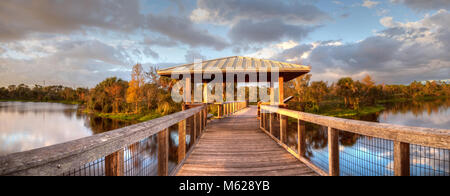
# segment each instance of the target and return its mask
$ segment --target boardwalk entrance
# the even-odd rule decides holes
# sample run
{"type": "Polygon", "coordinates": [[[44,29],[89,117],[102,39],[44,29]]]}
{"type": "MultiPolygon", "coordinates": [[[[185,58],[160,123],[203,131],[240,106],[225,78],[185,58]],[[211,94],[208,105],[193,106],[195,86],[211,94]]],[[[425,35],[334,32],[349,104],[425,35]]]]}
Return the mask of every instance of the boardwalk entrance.
{"type": "Polygon", "coordinates": [[[199,176],[203,175],[210,176],[246,176],[251,175],[262,176],[271,175],[269,176],[304,175],[317,175],[315,172],[300,162],[283,148],[278,145],[275,141],[259,129],[259,122],[256,117],[257,113],[257,108],[252,106],[242,110],[227,118],[214,120],[208,124],[205,132],[177,174],[179,176],[199,176]]]}

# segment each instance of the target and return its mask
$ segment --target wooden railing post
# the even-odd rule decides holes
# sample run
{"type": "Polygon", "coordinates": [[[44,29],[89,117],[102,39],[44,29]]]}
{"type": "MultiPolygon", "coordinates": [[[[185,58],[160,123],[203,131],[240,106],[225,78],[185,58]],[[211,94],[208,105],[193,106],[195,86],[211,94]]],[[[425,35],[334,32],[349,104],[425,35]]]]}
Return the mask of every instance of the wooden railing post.
{"type": "Polygon", "coordinates": [[[190,124],[190,137],[192,138],[191,142],[194,143],[195,143],[196,139],[196,130],[195,126],[196,128],[195,124],[196,126],[195,121],[195,115],[194,115],[189,118],[190,124]]]}
{"type": "Polygon", "coordinates": [[[274,114],[273,113],[269,113],[269,131],[272,136],[273,134],[273,128],[274,114]]]}
{"type": "Polygon", "coordinates": [[[197,113],[195,114],[194,115],[194,130],[193,128],[194,132],[194,136],[193,136],[195,140],[194,142],[194,144],[197,139],[198,133],[198,113],[197,113]]]}
{"type": "Polygon", "coordinates": [[[186,120],[183,120],[178,123],[178,135],[179,139],[178,144],[178,163],[180,163],[185,158],[186,154],[186,120]]]}
{"type": "Polygon", "coordinates": [[[410,174],[410,144],[396,141],[394,141],[394,175],[397,176],[409,176],[410,174]]]}
{"type": "Polygon", "coordinates": [[[306,151],[306,125],[304,121],[300,120],[298,120],[298,153],[300,157],[305,157],[306,151]]]}
{"type": "Polygon", "coordinates": [[[280,114],[280,141],[285,144],[287,143],[287,129],[288,117],[280,114]]]}
{"type": "Polygon", "coordinates": [[[168,157],[169,148],[169,144],[168,129],[164,129],[163,131],[159,132],[157,137],[158,141],[158,175],[161,176],[168,176],[168,161],[169,155],[168,157]]]}
{"type": "Polygon", "coordinates": [[[329,175],[332,176],[339,176],[339,131],[330,127],[328,127],[328,141],[329,161],[329,175]]]}
{"type": "Polygon", "coordinates": [[[198,136],[200,136],[203,131],[203,124],[204,126],[203,119],[204,121],[203,117],[203,113],[201,110],[198,114],[199,129],[198,132],[199,133],[198,136]]]}
{"type": "Polygon", "coordinates": [[[263,118],[261,113],[259,117],[260,119],[259,118],[260,121],[260,128],[263,128],[263,118]]]}
{"type": "Polygon", "coordinates": [[[203,109],[203,118],[204,116],[203,121],[203,129],[206,130],[206,128],[208,117],[208,108],[206,104],[204,111],[203,109]]]}
{"type": "Polygon", "coordinates": [[[124,150],[122,149],[120,150],[115,152],[105,157],[105,176],[124,176],[124,150]]]}

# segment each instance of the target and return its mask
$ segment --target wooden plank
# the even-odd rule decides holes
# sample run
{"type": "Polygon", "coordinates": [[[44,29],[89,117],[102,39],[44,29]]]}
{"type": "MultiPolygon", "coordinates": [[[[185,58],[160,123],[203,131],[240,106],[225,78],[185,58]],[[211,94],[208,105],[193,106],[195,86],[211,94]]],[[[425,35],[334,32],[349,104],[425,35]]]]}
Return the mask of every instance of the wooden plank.
{"type": "Polygon", "coordinates": [[[329,161],[329,175],[332,176],[339,176],[339,131],[330,127],[328,129],[328,141],[329,161]]]}
{"type": "Polygon", "coordinates": [[[408,143],[404,143],[396,141],[394,143],[394,174],[397,176],[409,176],[410,174],[410,146],[408,143]]]}
{"type": "Polygon", "coordinates": [[[168,129],[165,129],[165,130],[158,133],[158,138],[157,136],[158,142],[158,175],[161,176],[168,176],[168,162],[169,154],[168,156],[169,148],[169,142],[168,129]]]}
{"type": "Polygon", "coordinates": [[[281,147],[263,132],[259,128],[259,121],[256,117],[257,107],[250,107],[242,110],[229,117],[210,122],[202,137],[193,149],[191,154],[186,159],[183,166],[179,170],[177,175],[181,176],[192,175],[226,175],[230,176],[255,175],[259,176],[292,175],[318,175],[314,171],[305,165],[281,147]]]}
{"type": "Polygon", "coordinates": [[[109,155],[105,157],[105,175],[108,176],[123,176],[124,174],[124,150],[122,149],[109,155]]]}

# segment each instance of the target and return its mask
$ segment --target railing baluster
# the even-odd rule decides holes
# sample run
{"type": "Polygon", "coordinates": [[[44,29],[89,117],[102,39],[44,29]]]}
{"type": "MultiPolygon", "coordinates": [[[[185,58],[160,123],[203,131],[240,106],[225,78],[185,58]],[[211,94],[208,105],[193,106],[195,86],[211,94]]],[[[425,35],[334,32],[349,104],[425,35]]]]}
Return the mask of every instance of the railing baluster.
{"type": "Polygon", "coordinates": [[[409,176],[410,174],[410,144],[396,141],[394,141],[394,174],[397,176],[409,176]]]}
{"type": "Polygon", "coordinates": [[[183,120],[178,123],[178,135],[179,139],[178,144],[178,163],[180,163],[185,158],[186,154],[186,120],[183,120]]]}
{"type": "Polygon", "coordinates": [[[339,131],[330,127],[328,127],[328,141],[329,161],[329,175],[332,176],[339,176],[339,131]]]}
{"type": "Polygon", "coordinates": [[[123,176],[124,174],[124,150],[122,149],[120,150],[115,152],[105,157],[105,175],[108,176],[123,176]]]}
{"type": "Polygon", "coordinates": [[[306,151],[306,142],[305,138],[306,134],[306,122],[301,120],[298,120],[298,153],[300,157],[305,157],[306,151]]]}
{"type": "Polygon", "coordinates": [[[169,148],[169,144],[168,129],[164,129],[163,131],[159,132],[157,137],[158,141],[158,175],[161,176],[168,176],[168,161],[169,155],[168,157],[169,148]]]}
{"type": "Polygon", "coordinates": [[[287,143],[287,129],[288,117],[280,114],[280,141],[285,144],[287,143]]]}

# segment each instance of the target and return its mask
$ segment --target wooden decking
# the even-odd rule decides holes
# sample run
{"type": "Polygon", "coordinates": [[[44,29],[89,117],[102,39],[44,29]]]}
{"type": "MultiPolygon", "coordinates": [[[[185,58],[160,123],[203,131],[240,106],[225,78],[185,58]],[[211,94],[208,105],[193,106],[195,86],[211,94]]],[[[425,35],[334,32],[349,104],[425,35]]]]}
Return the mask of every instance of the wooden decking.
{"type": "Polygon", "coordinates": [[[317,175],[314,171],[303,164],[275,142],[267,135],[259,129],[259,123],[256,117],[257,107],[250,107],[234,114],[233,116],[218,120],[214,120],[208,124],[205,132],[177,174],[179,176],[200,176],[204,175],[209,176],[280,176],[303,175],[317,175]]]}

